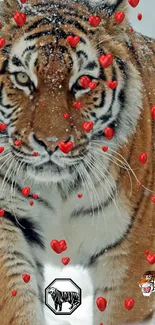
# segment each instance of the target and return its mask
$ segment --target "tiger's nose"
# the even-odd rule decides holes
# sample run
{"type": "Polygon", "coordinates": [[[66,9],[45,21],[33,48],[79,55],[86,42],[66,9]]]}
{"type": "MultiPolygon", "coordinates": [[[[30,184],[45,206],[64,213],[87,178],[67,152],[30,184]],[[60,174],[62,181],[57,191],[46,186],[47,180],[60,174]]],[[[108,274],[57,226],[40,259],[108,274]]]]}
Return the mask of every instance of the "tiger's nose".
{"type": "Polygon", "coordinates": [[[52,153],[57,150],[60,140],[61,141],[65,142],[65,143],[69,141],[71,137],[66,138],[68,139],[63,139],[59,140],[59,139],[53,136],[54,137],[46,137],[40,136],[36,136],[36,134],[34,134],[33,137],[34,139],[38,144],[46,149],[46,151],[52,153]]]}

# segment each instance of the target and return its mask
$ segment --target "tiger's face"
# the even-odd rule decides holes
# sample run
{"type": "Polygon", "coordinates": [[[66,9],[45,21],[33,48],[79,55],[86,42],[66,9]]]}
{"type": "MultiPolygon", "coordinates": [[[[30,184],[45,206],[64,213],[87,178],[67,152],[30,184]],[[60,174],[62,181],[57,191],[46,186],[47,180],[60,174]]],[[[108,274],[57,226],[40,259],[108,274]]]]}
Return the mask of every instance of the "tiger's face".
{"type": "Polygon", "coordinates": [[[2,63],[0,82],[1,86],[0,93],[0,121],[7,124],[7,128],[4,134],[3,141],[13,158],[13,165],[17,163],[28,176],[38,181],[46,182],[50,181],[55,182],[74,178],[78,169],[91,167],[102,159],[106,171],[109,161],[100,148],[105,145],[114,150],[128,141],[128,137],[134,132],[140,114],[141,100],[140,85],[138,73],[130,62],[127,51],[119,41],[113,39],[113,27],[106,27],[106,20],[111,19],[105,17],[98,28],[91,27],[88,19],[92,14],[83,5],[63,3],[60,10],[60,1],[56,1],[55,5],[48,8],[42,4],[35,5],[35,9],[29,17],[27,13],[27,23],[21,28],[14,27],[15,23],[10,22],[10,40],[0,55],[2,63]],[[110,52],[114,57],[113,63],[105,70],[99,62],[99,57],[110,52]],[[66,154],[59,149],[59,142],[73,142],[73,149],[66,154]],[[71,46],[66,40],[68,35],[79,36],[80,40],[76,46],[71,46]],[[93,90],[88,85],[85,89],[81,83],[81,77],[86,77],[97,86],[93,90]],[[109,141],[105,136],[104,131],[108,126],[114,130],[114,137],[109,141]],[[83,122],[93,122],[93,127],[89,133],[84,129],[83,122]],[[108,81],[118,81],[117,87],[113,90],[106,85],[108,81]],[[73,106],[74,102],[80,102],[82,106],[79,110],[73,106]],[[11,35],[11,28],[17,32],[11,35]]]}
{"type": "Polygon", "coordinates": [[[145,273],[139,282],[139,285],[142,291],[142,294],[145,296],[150,296],[150,295],[154,290],[154,285],[155,281],[154,274],[155,276],[154,272],[153,272],[149,271],[151,272],[146,272],[146,275],[145,273]]]}

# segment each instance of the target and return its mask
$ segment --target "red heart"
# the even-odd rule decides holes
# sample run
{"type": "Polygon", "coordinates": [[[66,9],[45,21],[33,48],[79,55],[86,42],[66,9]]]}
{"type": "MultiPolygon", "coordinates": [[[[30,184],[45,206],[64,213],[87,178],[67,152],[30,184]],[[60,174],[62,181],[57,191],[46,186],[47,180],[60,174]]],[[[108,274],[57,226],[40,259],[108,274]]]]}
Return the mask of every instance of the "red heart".
{"type": "Polygon", "coordinates": [[[12,292],[12,296],[16,296],[17,294],[17,290],[13,290],[12,292]]]}
{"type": "Polygon", "coordinates": [[[146,258],[150,265],[151,263],[151,265],[154,264],[155,264],[155,254],[146,254],[146,258]]]}
{"type": "Polygon", "coordinates": [[[128,3],[134,8],[138,5],[140,0],[128,0],[128,3]]]}
{"type": "Polygon", "coordinates": [[[139,160],[142,164],[145,164],[147,160],[147,154],[146,153],[142,153],[141,155],[140,153],[139,160]]]}
{"type": "Polygon", "coordinates": [[[97,306],[100,311],[104,311],[106,308],[107,304],[107,300],[106,299],[102,297],[98,297],[96,301],[97,306]]]}
{"type": "Polygon", "coordinates": [[[77,196],[79,197],[77,198],[82,198],[83,195],[79,193],[77,196]]]}
{"type": "Polygon", "coordinates": [[[0,38],[0,49],[3,48],[6,42],[6,40],[4,38],[0,38]]]}
{"type": "Polygon", "coordinates": [[[108,140],[111,140],[113,138],[114,134],[114,130],[112,128],[108,127],[107,126],[104,130],[104,134],[108,140]]]}
{"type": "Polygon", "coordinates": [[[134,299],[131,298],[124,301],[124,302],[126,309],[131,310],[134,306],[135,302],[134,299]]]}
{"type": "Polygon", "coordinates": [[[105,54],[107,55],[102,55],[99,57],[99,61],[102,66],[102,67],[107,68],[112,64],[114,58],[112,54],[105,54]]]}
{"type": "Polygon", "coordinates": [[[88,88],[91,81],[89,77],[85,76],[82,76],[80,79],[80,83],[82,87],[86,89],[87,88],[88,88]]]}
{"type": "Polygon", "coordinates": [[[94,125],[95,124],[91,121],[87,122],[85,122],[82,124],[83,128],[87,133],[91,131],[94,125]]]}
{"type": "Polygon", "coordinates": [[[61,259],[61,260],[64,265],[66,265],[70,262],[70,258],[68,257],[64,258],[61,259]]]}
{"type": "Polygon", "coordinates": [[[89,88],[92,90],[96,88],[97,84],[97,82],[90,82],[89,84],[89,88]]]}
{"type": "Polygon", "coordinates": [[[20,0],[21,3],[24,4],[26,3],[26,0],[20,0]]]}
{"type": "Polygon", "coordinates": [[[62,253],[62,249],[58,240],[52,240],[50,244],[51,248],[58,254],[62,253]]]}
{"type": "Polygon", "coordinates": [[[102,146],[102,150],[105,152],[108,150],[108,146],[102,146]]]}
{"type": "Polygon", "coordinates": [[[22,189],[22,192],[23,196],[28,197],[30,194],[30,187],[26,187],[22,189]]]}
{"type": "Polygon", "coordinates": [[[123,21],[125,17],[125,13],[123,12],[118,12],[114,14],[114,17],[116,21],[118,24],[122,23],[122,21],[123,21]]]}
{"type": "Polygon", "coordinates": [[[32,194],[33,199],[38,199],[39,195],[38,197],[38,194],[32,194]]]}
{"type": "Polygon", "coordinates": [[[67,244],[65,240],[60,240],[59,243],[62,250],[63,251],[65,251],[67,248],[67,244]]]}
{"type": "Polygon", "coordinates": [[[30,281],[30,275],[28,274],[22,274],[22,278],[26,284],[27,283],[30,281]]]}
{"type": "Polygon", "coordinates": [[[142,14],[139,13],[137,16],[137,17],[139,21],[142,20],[142,14]]]}
{"type": "Polygon", "coordinates": [[[30,201],[30,205],[33,206],[34,204],[34,202],[32,201],[30,201]]]}
{"type": "Polygon", "coordinates": [[[0,152],[1,154],[4,150],[4,147],[2,145],[0,148],[0,152]]]}
{"type": "Polygon", "coordinates": [[[66,143],[62,142],[59,142],[58,146],[60,150],[66,154],[72,150],[73,148],[73,142],[70,141],[66,143]]]}
{"type": "Polygon", "coordinates": [[[96,27],[100,24],[101,20],[99,16],[90,16],[89,18],[89,22],[92,27],[96,27]]]}
{"type": "Polygon", "coordinates": [[[63,114],[63,118],[66,119],[70,118],[69,117],[69,115],[70,114],[67,113],[63,114]]]}
{"type": "Polygon", "coordinates": [[[107,83],[108,87],[113,90],[115,89],[118,84],[118,81],[109,81],[108,79],[107,83]]]}
{"type": "Polygon", "coordinates": [[[25,24],[26,20],[26,14],[20,12],[16,12],[14,15],[14,19],[17,25],[21,27],[22,26],[25,24]]]}
{"type": "Polygon", "coordinates": [[[37,152],[33,152],[33,156],[38,156],[40,154],[37,152]]]}
{"type": "Polygon", "coordinates": [[[151,199],[154,204],[155,202],[155,196],[151,196],[153,197],[151,199]]]}
{"type": "Polygon", "coordinates": [[[5,211],[2,209],[0,209],[0,217],[2,217],[3,216],[5,211]]]}
{"type": "Polygon", "coordinates": [[[67,42],[70,46],[74,47],[79,43],[80,39],[80,37],[78,36],[68,36],[67,38],[67,42]]]}
{"type": "Polygon", "coordinates": [[[74,108],[78,110],[81,109],[82,105],[82,103],[80,102],[74,102],[73,104],[74,108]]]}
{"type": "Polygon", "coordinates": [[[0,131],[4,131],[6,129],[7,125],[8,124],[2,123],[0,123],[0,131]]]}
{"type": "Polygon", "coordinates": [[[153,119],[155,119],[155,106],[153,106],[151,110],[151,114],[153,119]]]}
{"type": "Polygon", "coordinates": [[[16,146],[20,146],[22,142],[21,140],[15,140],[14,143],[16,146]]]}
{"type": "Polygon", "coordinates": [[[149,254],[149,250],[145,250],[145,254],[148,255],[149,254]]]}

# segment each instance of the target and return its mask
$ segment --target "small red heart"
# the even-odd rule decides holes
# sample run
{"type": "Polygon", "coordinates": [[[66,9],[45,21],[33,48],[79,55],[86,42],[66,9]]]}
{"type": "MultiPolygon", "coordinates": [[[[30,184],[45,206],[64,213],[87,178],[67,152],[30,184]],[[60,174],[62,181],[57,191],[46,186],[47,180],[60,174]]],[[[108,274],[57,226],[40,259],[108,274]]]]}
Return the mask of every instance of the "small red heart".
{"type": "Polygon", "coordinates": [[[0,209],[0,216],[1,218],[4,214],[6,212],[2,209],[0,209]]]}
{"type": "Polygon", "coordinates": [[[131,33],[135,31],[134,30],[133,28],[130,28],[130,31],[131,33]]]}
{"type": "Polygon", "coordinates": [[[149,250],[146,250],[145,253],[147,256],[149,254],[149,250]]]}
{"type": "Polygon", "coordinates": [[[112,128],[108,127],[107,126],[104,130],[104,134],[107,139],[110,140],[113,138],[114,134],[114,130],[112,128]]]}
{"type": "Polygon", "coordinates": [[[90,16],[89,18],[89,22],[92,27],[98,27],[99,23],[100,25],[101,19],[99,16],[90,16]]]}
{"type": "Polygon", "coordinates": [[[23,196],[28,197],[30,194],[30,187],[26,187],[22,189],[22,192],[23,196]]]}
{"type": "Polygon", "coordinates": [[[140,183],[138,183],[138,186],[141,187],[143,185],[140,183]]]}
{"type": "Polygon", "coordinates": [[[139,21],[142,20],[142,14],[139,13],[137,16],[137,17],[139,21]]]}
{"type": "Polygon", "coordinates": [[[0,148],[0,152],[1,154],[4,150],[4,147],[2,145],[0,148]]]}
{"type": "Polygon", "coordinates": [[[78,36],[68,36],[67,38],[67,42],[70,46],[74,47],[79,43],[80,39],[80,37],[78,36]]]}
{"type": "Polygon", "coordinates": [[[77,194],[78,198],[82,198],[83,194],[79,194],[81,193],[77,194]]]}
{"type": "Polygon", "coordinates": [[[62,253],[62,249],[58,240],[52,240],[50,244],[51,248],[58,254],[62,253]]]}
{"type": "Polygon", "coordinates": [[[97,86],[97,82],[90,82],[89,84],[89,88],[92,90],[94,90],[96,87],[97,86]]]}
{"type": "Polygon", "coordinates": [[[85,76],[82,76],[80,79],[80,83],[82,87],[86,89],[87,88],[88,88],[91,81],[89,77],[85,76]]]}
{"type": "Polygon", "coordinates": [[[113,90],[115,89],[118,84],[118,81],[109,81],[108,79],[107,83],[108,87],[113,90]]]}
{"type": "Polygon", "coordinates": [[[13,290],[12,292],[12,296],[16,296],[17,294],[17,290],[13,290]]]}
{"type": "Polygon", "coordinates": [[[107,300],[106,299],[102,297],[98,297],[96,301],[96,304],[98,308],[100,311],[104,311],[106,308],[107,304],[107,300]]]}
{"type": "Polygon", "coordinates": [[[151,199],[154,204],[155,202],[155,196],[152,196],[151,199]]]}
{"type": "Polygon", "coordinates": [[[155,106],[153,106],[151,110],[151,114],[153,119],[155,119],[155,106]]]}
{"type": "Polygon", "coordinates": [[[138,5],[140,0],[128,0],[128,3],[134,8],[138,5]]]}
{"type": "Polygon", "coordinates": [[[80,102],[74,102],[73,104],[74,108],[78,110],[82,108],[82,103],[80,102]]]}
{"type": "Polygon", "coordinates": [[[6,42],[6,40],[4,38],[0,38],[0,49],[3,48],[6,42]]]}
{"type": "Polygon", "coordinates": [[[134,306],[135,302],[134,299],[131,298],[124,301],[124,302],[126,309],[131,310],[134,306]]]}
{"type": "Polygon", "coordinates": [[[146,254],[146,258],[150,265],[151,263],[151,265],[154,264],[155,264],[155,254],[146,254]]]}
{"type": "Polygon", "coordinates": [[[102,55],[99,57],[99,61],[102,66],[102,67],[107,68],[112,64],[114,58],[112,54],[105,54],[107,55],[102,55]]]}
{"type": "Polygon", "coordinates": [[[30,201],[30,205],[33,206],[34,204],[34,202],[32,201],[30,201]]]}
{"type": "Polygon", "coordinates": [[[105,152],[108,150],[108,146],[102,146],[102,150],[105,152]]]}
{"type": "Polygon", "coordinates": [[[40,154],[37,152],[33,152],[33,156],[38,156],[40,154]]]}
{"type": "Polygon", "coordinates": [[[38,197],[38,194],[32,194],[33,199],[38,199],[39,195],[38,197]]]}
{"type": "Polygon", "coordinates": [[[45,107],[45,104],[43,103],[42,102],[41,107],[45,107]]]}
{"type": "Polygon", "coordinates": [[[70,262],[70,258],[68,257],[64,258],[61,259],[61,260],[64,265],[66,265],[70,262]]]}
{"type": "Polygon", "coordinates": [[[87,133],[91,131],[94,125],[95,124],[91,121],[87,121],[89,122],[84,122],[82,125],[83,128],[87,133]]]}
{"type": "Polygon", "coordinates": [[[24,25],[26,21],[26,16],[27,18],[26,14],[20,12],[16,12],[14,15],[14,19],[17,25],[21,27],[22,26],[24,25]]]}
{"type": "Polygon", "coordinates": [[[16,146],[20,146],[22,143],[22,141],[20,140],[15,140],[14,143],[16,146]]]}
{"type": "Polygon", "coordinates": [[[125,17],[125,13],[123,12],[118,12],[114,14],[114,17],[116,21],[118,24],[122,23],[125,17]]]}
{"type": "Polygon", "coordinates": [[[147,160],[147,154],[146,153],[142,153],[141,155],[140,153],[139,160],[142,164],[145,164],[147,160]]]}
{"type": "Polygon", "coordinates": [[[0,131],[4,131],[6,129],[7,125],[8,124],[2,123],[0,123],[0,131]]]}
{"type": "Polygon", "coordinates": [[[70,141],[66,143],[62,142],[59,142],[58,146],[61,151],[66,154],[72,150],[73,148],[73,142],[70,141]]]}
{"type": "Polygon", "coordinates": [[[28,283],[30,280],[30,275],[28,274],[22,274],[22,278],[25,283],[28,283]]]}
{"type": "Polygon", "coordinates": [[[21,3],[24,4],[26,3],[26,0],[20,0],[21,3]]]}
{"type": "Polygon", "coordinates": [[[63,114],[63,118],[66,119],[70,118],[69,117],[69,115],[70,114],[67,113],[63,114]]]}
{"type": "Polygon", "coordinates": [[[67,244],[65,240],[60,240],[59,243],[62,250],[63,251],[65,251],[67,248],[67,244]]]}

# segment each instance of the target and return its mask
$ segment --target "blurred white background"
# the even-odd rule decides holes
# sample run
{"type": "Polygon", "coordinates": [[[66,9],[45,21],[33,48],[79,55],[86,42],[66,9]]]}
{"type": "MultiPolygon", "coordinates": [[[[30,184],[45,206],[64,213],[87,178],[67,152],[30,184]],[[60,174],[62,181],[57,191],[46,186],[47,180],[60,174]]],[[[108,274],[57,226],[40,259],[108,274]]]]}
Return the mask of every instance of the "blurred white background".
{"type": "Polygon", "coordinates": [[[154,37],[155,39],[155,0],[140,0],[140,1],[139,5],[135,8],[129,7],[131,8],[130,11],[129,18],[132,24],[133,28],[138,31],[148,36],[154,37]],[[140,22],[137,18],[137,14],[140,13],[144,16],[140,22]]]}

